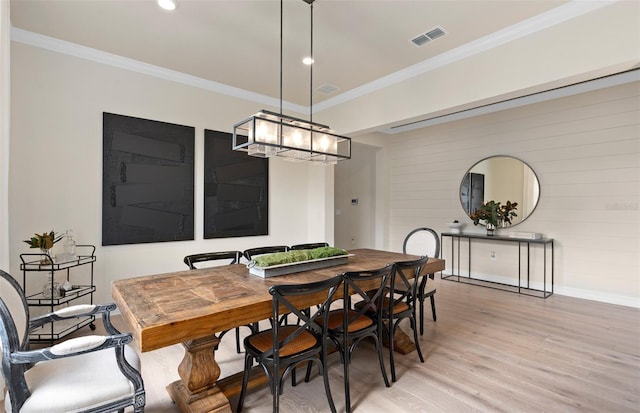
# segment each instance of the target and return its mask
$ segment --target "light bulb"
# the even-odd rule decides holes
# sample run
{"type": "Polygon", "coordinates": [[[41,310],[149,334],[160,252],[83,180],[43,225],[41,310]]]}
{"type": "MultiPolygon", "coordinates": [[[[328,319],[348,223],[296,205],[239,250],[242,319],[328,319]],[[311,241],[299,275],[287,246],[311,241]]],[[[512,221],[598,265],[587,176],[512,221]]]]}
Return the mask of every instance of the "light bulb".
{"type": "Polygon", "coordinates": [[[299,131],[296,130],[292,136],[293,144],[296,147],[300,147],[302,143],[302,137],[299,131]]]}
{"type": "Polygon", "coordinates": [[[177,5],[177,1],[175,0],[157,0],[157,4],[163,9],[165,10],[172,11],[176,9],[177,5]]]}
{"type": "Polygon", "coordinates": [[[324,152],[326,152],[329,146],[329,141],[326,135],[323,135],[320,140],[320,149],[324,152]]]}
{"type": "Polygon", "coordinates": [[[256,134],[256,139],[257,141],[261,141],[263,142],[268,140],[268,127],[263,123],[261,121],[257,127],[256,134]]]}

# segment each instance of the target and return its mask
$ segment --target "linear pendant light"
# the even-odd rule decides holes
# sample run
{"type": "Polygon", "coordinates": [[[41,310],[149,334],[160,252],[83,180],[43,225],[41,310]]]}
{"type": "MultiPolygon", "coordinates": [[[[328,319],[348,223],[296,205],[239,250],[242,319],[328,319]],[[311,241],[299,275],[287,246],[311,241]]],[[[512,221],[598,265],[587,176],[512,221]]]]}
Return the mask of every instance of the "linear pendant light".
{"type": "MultiPolygon", "coordinates": [[[[351,139],[337,134],[328,126],[312,122],[312,105],[313,63],[310,67],[310,113],[308,121],[283,114],[282,107],[283,63],[283,0],[280,0],[280,112],[276,113],[264,109],[248,118],[237,123],[233,127],[233,150],[244,151],[253,156],[265,158],[272,157],[279,157],[293,161],[308,161],[323,164],[335,164],[340,160],[351,159],[351,139]]],[[[302,0],[310,5],[311,14],[311,59],[313,59],[313,0],[302,0]]]]}

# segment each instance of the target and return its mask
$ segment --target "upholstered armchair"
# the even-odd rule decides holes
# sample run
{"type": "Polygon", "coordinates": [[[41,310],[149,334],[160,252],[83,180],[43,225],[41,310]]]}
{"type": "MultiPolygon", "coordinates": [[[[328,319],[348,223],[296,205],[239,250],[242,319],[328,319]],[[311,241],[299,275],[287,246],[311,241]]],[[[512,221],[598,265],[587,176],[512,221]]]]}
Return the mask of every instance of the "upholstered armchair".
{"type": "Polygon", "coordinates": [[[29,311],[23,291],[15,279],[0,269],[0,350],[2,358],[2,371],[8,392],[5,396],[5,412],[53,412],[83,411],[100,412],[123,411],[126,406],[133,406],[135,412],[144,412],[145,394],[138,355],[127,344],[132,341],[132,335],[119,333],[110,322],[110,312],[116,309],[116,304],[98,305],[81,305],[68,307],[29,320],[29,311]],[[91,335],[73,338],[45,348],[30,350],[29,345],[29,331],[49,323],[86,316],[101,316],[107,335],[91,335]]]}

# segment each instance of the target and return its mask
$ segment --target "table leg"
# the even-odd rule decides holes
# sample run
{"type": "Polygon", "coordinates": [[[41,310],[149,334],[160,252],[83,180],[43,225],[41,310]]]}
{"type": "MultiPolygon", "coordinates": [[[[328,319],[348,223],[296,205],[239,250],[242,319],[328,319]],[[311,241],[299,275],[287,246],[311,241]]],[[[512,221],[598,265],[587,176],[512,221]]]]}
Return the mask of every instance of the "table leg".
{"type": "Polygon", "coordinates": [[[412,339],[405,332],[398,328],[394,335],[394,351],[395,351],[401,354],[408,354],[416,350],[416,346],[412,339]]]}
{"type": "MultiPolygon", "coordinates": [[[[399,327],[395,330],[393,343],[395,352],[405,355],[417,350],[415,344],[410,336],[402,330],[403,329],[399,327]]],[[[389,346],[388,334],[383,334],[382,337],[383,345],[387,347],[389,346]]]]}
{"type": "Polygon", "coordinates": [[[177,370],[181,379],[167,386],[168,393],[181,412],[187,412],[192,413],[201,412],[232,413],[228,399],[215,384],[220,375],[220,369],[215,360],[214,350],[220,340],[214,335],[182,343],[185,349],[185,355],[177,370]]]}

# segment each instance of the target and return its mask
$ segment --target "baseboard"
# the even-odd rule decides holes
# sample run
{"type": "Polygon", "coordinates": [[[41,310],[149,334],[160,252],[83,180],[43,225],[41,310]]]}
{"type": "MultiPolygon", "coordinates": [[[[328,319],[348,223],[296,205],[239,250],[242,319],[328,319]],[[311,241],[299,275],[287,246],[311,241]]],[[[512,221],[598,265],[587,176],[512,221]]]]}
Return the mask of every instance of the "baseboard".
{"type": "MultiPolygon", "coordinates": [[[[595,301],[611,304],[636,308],[640,308],[640,298],[636,297],[613,294],[609,294],[598,291],[588,290],[556,285],[554,287],[554,294],[595,301]]],[[[517,285],[518,282],[517,278],[505,277],[489,274],[473,273],[474,278],[486,281],[494,282],[513,285],[517,285]]],[[[532,282],[530,287],[540,290],[544,289],[542,283],[538,282],[532,282]]],[[[445,273],[450,274],[450,269],[445,269],[445,273]]],[[[547,291],[552,288],[547,283],[547,291]]]]}
{"type": "Polygon", "coordinates": [[[603,293],[598,291],[584,290],[575,288],[555,286],[554,290],[556,294],[561,295],[607,303],[612,304],[636,308],[640,308],[640,298],[635,297],[603,293]]]}

